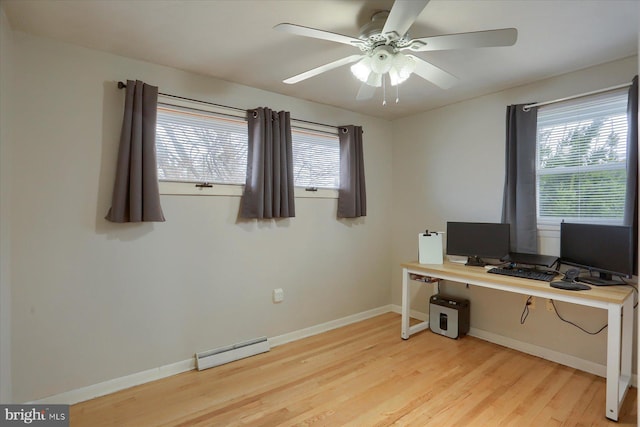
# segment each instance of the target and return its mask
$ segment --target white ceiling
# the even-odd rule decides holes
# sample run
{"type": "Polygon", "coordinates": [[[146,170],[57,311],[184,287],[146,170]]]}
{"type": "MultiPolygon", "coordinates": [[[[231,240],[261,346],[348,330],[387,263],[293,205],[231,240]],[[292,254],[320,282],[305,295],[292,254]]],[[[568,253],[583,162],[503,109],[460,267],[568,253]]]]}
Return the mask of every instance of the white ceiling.
{"type": "Polygon", "coordinates": [[[360,84],[346,66],[294,85],[283,84],[282,80],[328,62],[359,52],[356,48],[341,44],[282,33],[271,28],[278,23],[287,22],[357,37],[361,26],[367,22],[375,11],[392,8],[393,0],[136,0],[2,0],[2,5],[13,30],[20,31],[210,76],[269,91],[339,107],[369,115],[392,119],[575,70],[638,54],[639,1],[635,0],[467,0],[431,0],[410,30],[411,38],[511,27],[518,28],[518,40],[515,46],[418,53],[421,57],[457,76],[461,80],[453,89],[443,90],[414,75],[400,87],[400,102],[395,104],[395,90],[387,90],[388,105],[383,106],[381,89],[371,101],[355,101],[360,84]]]}

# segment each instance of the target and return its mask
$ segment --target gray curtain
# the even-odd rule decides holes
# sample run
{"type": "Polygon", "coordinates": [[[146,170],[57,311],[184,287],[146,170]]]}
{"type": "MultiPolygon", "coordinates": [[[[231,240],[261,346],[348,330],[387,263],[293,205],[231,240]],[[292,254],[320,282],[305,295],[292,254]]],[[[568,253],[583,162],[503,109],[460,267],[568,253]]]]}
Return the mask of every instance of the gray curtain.
{"type": "Polygon", "coordinates": [[[506,172],[504,190],[502,216],[502,223],[510,223],[511,252],[537,253],[536,185],[535,175],[537,120],[537,107],[524,111],[524,104],[508,106],[506,114],[506,172]]]}
{"type": "Polygon", "coordinates": [[[139,81],[127,80],[124,114],[111,207],[106,217],[107,220],[118,223],[152,221],[165,221],[160,202],[157,174],[155,139],[158,88],[139,81]]]}
{"type": "Polygon", "coordinates": [[[339,127],[340,161],[340,182],[337,215],[340,218],[352,218],[366,216],[366,193],[362,137],[363,131],[361,126],[348,125],[339,127]]]}
{"type": "Polygon", "coordinates": [[[637,75],[632,79],[632,84],[629,90],[627,110],[628,127],[627,146],[627,180],[624,219],[624,225],[632,226],[635,245],[634,267],[634,271],[637,275],[637,271],[638,256],[637,252],[638,248],[638,77],[637,75]]]}
{"type": "Polygon", "coordinates": [[[241,201],[240,217],[262,219],[295,217],[293,173],[292,144],[290,113],[285,111],[275,112],[268,108],[259,108],[247,111],[248,131],[248,149],[246,182],[241,201]]]}

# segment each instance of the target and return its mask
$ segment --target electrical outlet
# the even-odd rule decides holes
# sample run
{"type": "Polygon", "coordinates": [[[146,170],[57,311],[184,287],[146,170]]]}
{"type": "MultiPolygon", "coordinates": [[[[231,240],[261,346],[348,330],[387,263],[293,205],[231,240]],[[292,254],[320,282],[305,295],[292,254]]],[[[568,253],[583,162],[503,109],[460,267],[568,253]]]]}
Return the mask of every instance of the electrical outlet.
{"type": "Polygon", "coordinates": [[[535,297],[526,296],[525,299],[525,304],[529,304],[528,305],[529,310],[534,310],[536,306],[536,301],[535,297]]]}
{"type": "Polygon", "coordinates": [[[555,310],[551,299],[547,299],[546,302],[546,307],[547,311],[552,312],[556,311],[555,310]]]}
{"type": "Polygon", "coordinates": [[[273,302],[276,303],[282,302],[284,298],[284,293],[282,288],[278,288],[273,290],[273,302]]]}

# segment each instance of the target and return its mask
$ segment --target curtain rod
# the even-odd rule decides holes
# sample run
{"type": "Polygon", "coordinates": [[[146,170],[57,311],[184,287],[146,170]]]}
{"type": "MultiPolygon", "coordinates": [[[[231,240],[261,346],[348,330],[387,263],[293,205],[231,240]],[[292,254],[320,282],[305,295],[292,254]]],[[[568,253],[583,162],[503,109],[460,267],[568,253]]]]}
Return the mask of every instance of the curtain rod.
{"type": "Polygon", "coordinates": [[[551,104],[583,97],[611,91],[631,86],[631,83],[622,84],[588,92],[567,97],[538,103],[530,104],[523,106],[523,111],[529,111],[533,107],[537,107],[551,104]]]}
{"type": "MultiPolygon", "coordinates": [[[[214,103],[212,102],[199,100],[170,94],[160,92],[157,94],[164,96],[184,100],[201,103],[214,106],[241,112],[246,114],[246,110],[241,108],[214,103]]],[[[337,126],[330,125],[322,123],[316,122],[293,118],[291,120],[298,122],[321,126],[330,128],[338,130],[337,126]]],[[[126,83],[118,80],[118,89],[126,88],[126,83]]],[[[304,128],[305,129],[315,131],[319,130],[304,128]]]]}

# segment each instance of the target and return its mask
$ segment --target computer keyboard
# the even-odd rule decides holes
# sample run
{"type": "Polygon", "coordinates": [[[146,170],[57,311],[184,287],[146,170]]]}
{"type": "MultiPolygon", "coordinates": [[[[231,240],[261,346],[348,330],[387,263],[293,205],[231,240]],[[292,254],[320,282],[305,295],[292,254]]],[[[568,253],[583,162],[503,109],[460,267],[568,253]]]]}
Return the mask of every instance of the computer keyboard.
{"type": "Polygon", "coordinates": [[[503,275],[522,278],[544,281],[550,282],[556,277],[556,273],[552,271],[544,271],[525,268],[509,268],[495,267],[488,270],[488,273],[498,274],[503,275]]]}

